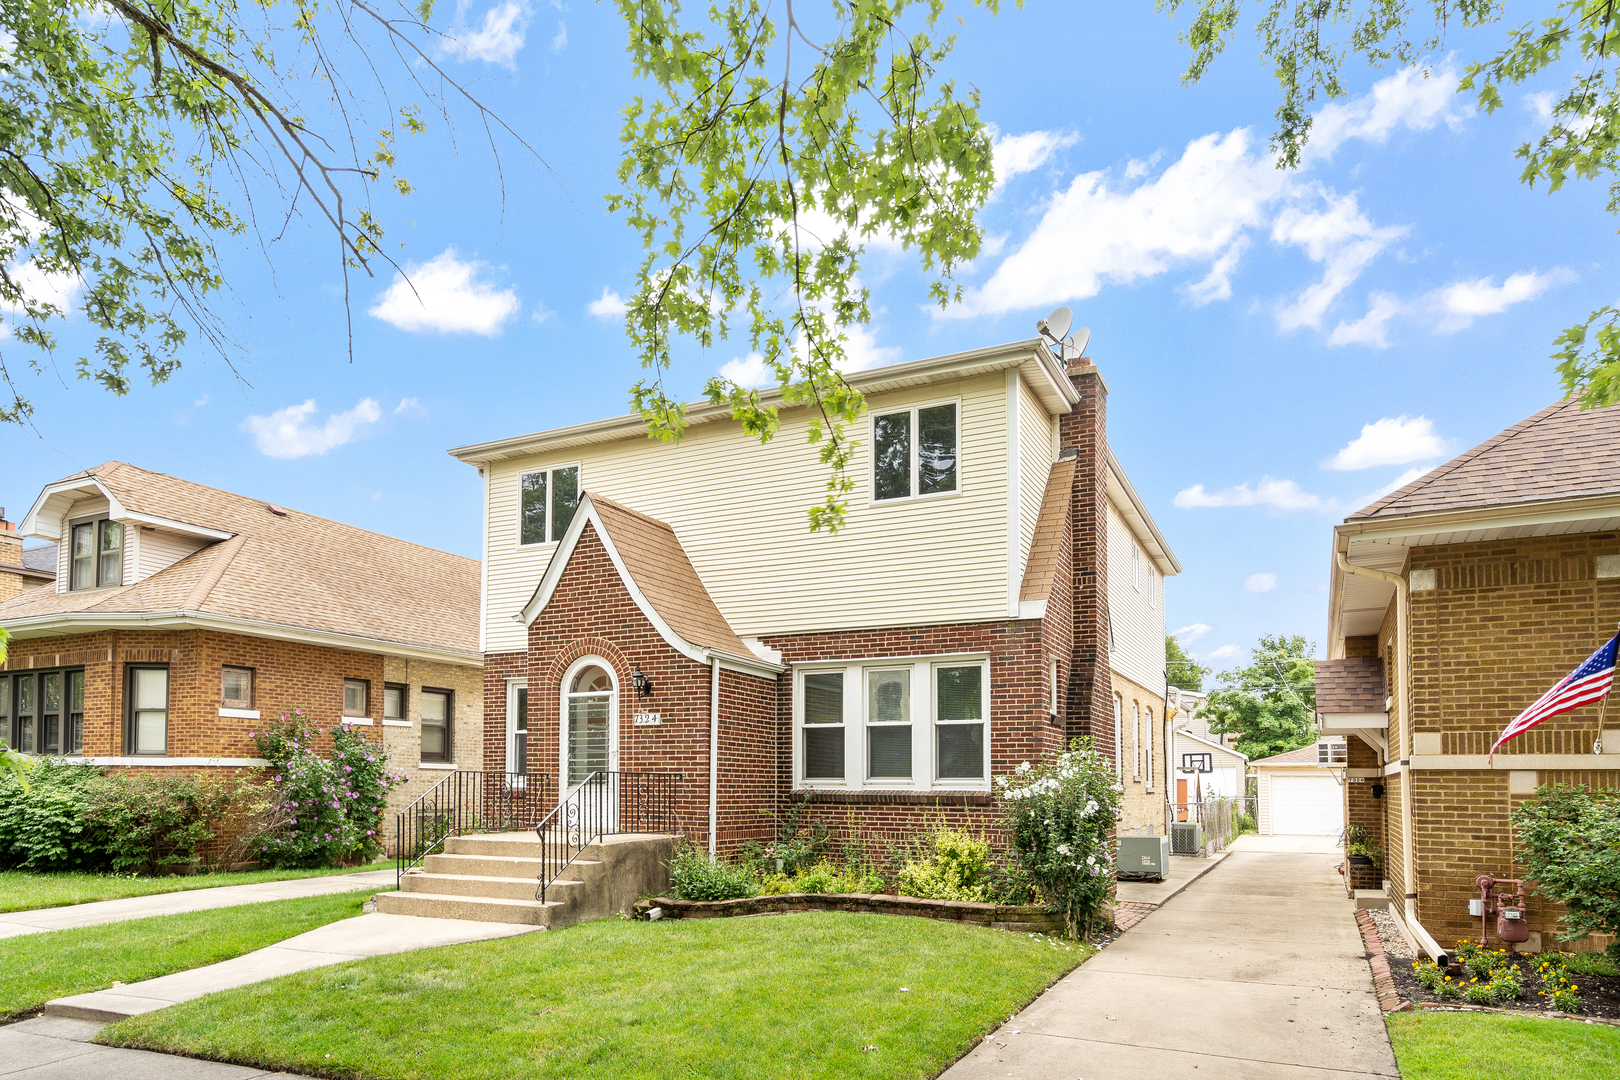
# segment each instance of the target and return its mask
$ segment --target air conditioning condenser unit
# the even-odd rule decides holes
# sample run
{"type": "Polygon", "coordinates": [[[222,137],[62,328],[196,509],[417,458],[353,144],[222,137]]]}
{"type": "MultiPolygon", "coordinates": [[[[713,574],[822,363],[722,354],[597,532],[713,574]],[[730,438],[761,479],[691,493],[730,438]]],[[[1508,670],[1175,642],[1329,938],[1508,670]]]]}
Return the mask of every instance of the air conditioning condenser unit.
{"type": "Polygon", "coordinates": [[[1117,875],[1120,879],[1129,879],[1162,881],[1167,875],[1171,841],[1169,836],[1127,836],[1118,838],[1117,875]]]}
{"type": "Polygon", "coordinates": [[[1203,854],[1204,838],[1201,825],[1196,822],[1173,822],[1171,828],[1171,849],[1173,854],[1180,855],[1198,856],[1203,854]]]}

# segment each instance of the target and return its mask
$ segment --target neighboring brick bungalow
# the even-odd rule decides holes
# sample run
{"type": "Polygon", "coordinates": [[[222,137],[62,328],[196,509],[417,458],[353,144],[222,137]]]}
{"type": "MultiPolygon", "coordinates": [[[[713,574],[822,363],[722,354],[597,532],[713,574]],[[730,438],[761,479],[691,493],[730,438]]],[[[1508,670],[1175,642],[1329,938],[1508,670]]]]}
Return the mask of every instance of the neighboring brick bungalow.
{"type": "Polygon", "coordinates": [[[1119,764],[1129,813],[1121,829],[1164,833],[1170,761],[1165,751],[1163,578],[1181,569],[1105,442],[1106,384],[1089,358],[1065,367],[1037,340],[856,372],[847,378],[868,397],[844,530],[811,533],[805,511],[824,495],[825,471],[806,442],[807,409],[783,409],[781,432],[763,447],[720,407],[692,406],[690,431],[674,446],[650,442],[638,417],[622,417],[459,448],[451,453],[477,468],[484,484],[484,766],[552,773],[565,793],[595,770],[680,772],[679,829],[717,852],[771,837],[791,811],[878,855],[939,822],[994,833],[992,778],[1088,734],[1119,764]]]}
{"type": "Polygon", "coordinates": [[[118,768],[249,769],[264,765],[249,734],[285,710],[303,708],[324,728],[341,723],[363,727],[388,748],[392,764],[412,778],[391,800],[401,805],[451,770],[476,766],[483,756],[482,683],[476,625],[478,562],[115,461],[47,486],[21,523],[20,534],[59,542],[55,580],[0,603],[0,623],[11,635],[8,658],[0,667],[0,737],[24,752],[118,768]]]}
{"type": "Polygon", "coordinates": [[[4,508],[0,506],[0,603],[26,591],[54,581],[55,554],[53,546],[25,549],[22,537],[15,530],[15,524],[6,519],[4,508]]]}
{"type": "MultiPolygon", "coordinates": [[[[1452,949],[1459,937],[1477,935],[1479,920],[1467,913],[1477,874],[1515,877],[1508,812],[1540,785],[1555,781],[1605,788],[1620,786],[1620,730],[1604,731],[1598,755],[1597,706],[1566,712],[1508,743],[1488,762],[1488,748],[1511,720],[1615,633],[1620,614],[1620,408],[1581,410],[1574,399],[1558,402],[1344,520],[1335,530],[1329,616],[1329,660],[1316,668],[1321,730],[1348,737],[1346,821],[1368,828],[1384,846],[1389,905],[1426,950],[1452,949]]],[[[1558,907],[1532,895],[1528,911],[1531,949],[1556,946],[1558,907]]],[[[1610,727],[1620,727],[1620,711],[1608,710],[1610,727]]],[[[1358,889],[1381,884],[1363,873],[1358,889]]]]}

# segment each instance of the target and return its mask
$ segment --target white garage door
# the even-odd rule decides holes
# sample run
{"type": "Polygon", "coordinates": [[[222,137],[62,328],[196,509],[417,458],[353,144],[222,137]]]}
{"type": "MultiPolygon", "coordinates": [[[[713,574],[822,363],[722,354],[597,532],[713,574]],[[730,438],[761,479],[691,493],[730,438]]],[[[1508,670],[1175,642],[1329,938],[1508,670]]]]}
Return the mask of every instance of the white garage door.
{"type": "Polygon", "coordinates": [[[1300,776],[1278,775],[1271,778],[1271,832],[1280,835],[1326,835],[1339,833],[1344,826],[1342,795],[1338,782],[1330,775],[1314,775],[1300,776]]]}

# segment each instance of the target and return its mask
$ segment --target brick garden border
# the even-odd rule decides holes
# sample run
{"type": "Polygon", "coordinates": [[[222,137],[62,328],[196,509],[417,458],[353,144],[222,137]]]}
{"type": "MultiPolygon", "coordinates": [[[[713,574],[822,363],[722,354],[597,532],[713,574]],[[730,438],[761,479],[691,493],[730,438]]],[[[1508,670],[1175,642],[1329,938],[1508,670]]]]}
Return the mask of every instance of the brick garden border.
{"type": "Polygon", "coordinates": [[[1372,976],[1374,992],[1382,1012],[1405,1011],[1413,1009],[1413,1004],[1404,1000],[1396,987],[1383,944],[1376,925],[1368,909],[1358,908],[1355,912],[1355,918],[1360,930],[1372,976]]]}
{"type": "Polygon", "coordinates": [[[1065,928],[1063,915],[1038,906],[1020,906],[914,898],[874,894],[784,894],[717,901],[690,901],[661,897],[638,901],[636,908],[638,916],[657,906],[666,918],[716,918],[823,910],[920,917],[979,925],[1002,930],[1062,935],[1065,928]]]}

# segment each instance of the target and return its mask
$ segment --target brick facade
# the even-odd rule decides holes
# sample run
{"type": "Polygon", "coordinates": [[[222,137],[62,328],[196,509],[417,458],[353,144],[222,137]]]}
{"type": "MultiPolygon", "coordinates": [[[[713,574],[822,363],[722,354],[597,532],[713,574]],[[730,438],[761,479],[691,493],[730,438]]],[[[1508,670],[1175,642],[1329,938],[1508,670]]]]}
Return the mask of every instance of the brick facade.
{"type": "Polygon", "coordinates": [[[1094,364],[1084,360],[1069,370],[1071,380],[1083,398],[1060,422],[1060,441],[1066,452],[1072,449],[1077,455],[1071,510],[1071,661],[1067,675],[1066,736],[1091,735],[1098,749],[1118,761],[1118,750],[1113,741],[1113,695],[1109,662],[1110,625],[1108,608],[1107,549],[1108,496],[1107,492],[1106,385],[1094,364]]]}
{"type": "MultiPolygon", "coordinates": [[[[1164,835],[1167,794],[1164,790],[1166,767],[1164,736],[1164,705],[1162,696],[1114,672],[1112,676],[1112,688],[1122,707],[1121,718],[1120,778],[1123,787],[1119,828],[1120,834],[1164,835]],[[1137,742],[1135,720],[1140,717],[1141,741],[1137,742]]],[[[1111,702],[1108,720],[1110,740],[1112,736],[1113,707],[1111,702]]]]}

